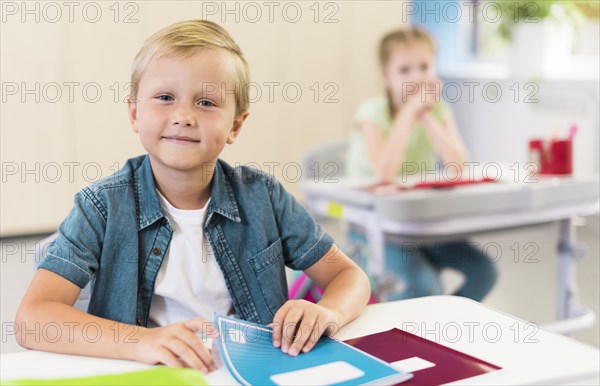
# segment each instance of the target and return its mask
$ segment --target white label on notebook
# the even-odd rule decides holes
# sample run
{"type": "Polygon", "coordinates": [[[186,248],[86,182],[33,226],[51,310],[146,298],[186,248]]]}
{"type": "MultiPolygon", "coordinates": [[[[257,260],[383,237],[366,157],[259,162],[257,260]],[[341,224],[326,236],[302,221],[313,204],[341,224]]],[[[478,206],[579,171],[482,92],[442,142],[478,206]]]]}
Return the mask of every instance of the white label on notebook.
{"type": "Polygon", "coordinates": [[[392,366],[402,371],[411,373],[433,367],[435,366],[435,364],[419,357],[413,357],[391,363],[392,366]]]}
{"type": "Polygon", "coordinates": [[[365,373],[361,370],[344,361],[337,361],[329,363],[299,370],[272,375],[269,379],[278,385],[326,385],[339,383],[362,377],[365,373]]]}
{"type": "Polygon", "coordinates": [[[231,341],[236,343],[245,344],[246,342],[243,332],[243,331],[232,329],[227,329],[226,333],[229,335],[231,341]]]}

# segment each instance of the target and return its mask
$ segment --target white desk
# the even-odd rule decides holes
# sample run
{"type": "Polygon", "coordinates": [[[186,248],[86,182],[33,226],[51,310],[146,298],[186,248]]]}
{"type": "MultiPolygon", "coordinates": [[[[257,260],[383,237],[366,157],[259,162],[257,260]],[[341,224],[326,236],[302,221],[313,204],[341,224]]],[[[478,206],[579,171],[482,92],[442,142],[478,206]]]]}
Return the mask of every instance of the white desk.
{"type": "MultiPolygon", "coordinates": [[[[566,337],[542,330],[536,330],[535,326],[465,298],[446,296],[436,296],[369,305],[362,316],[338,331],[336,337],[343,340],[387,330],[395,326],[502,367],[501,370],[455,383],[467,385],[548,384],[563,384],[586,381],[598,383],[600,379],[600,350],[566,337]]],[[[34,351],[22,352],[0,356],[1,366],[0,379],[5,380],[25,377],[40,378],[87,376],[137,370],[150,367],[144,364],[126,361],[56,354],[34,351]]],[[[233,384],[231,378],[223,367],[207,375],[210,384],[233,384]]]]}
{"type": "Polygon", "coordinates": [[[384,235],[394,235],[417,241],[459,238],[484,232],[552,222],[560,222],[560,235],[557,244],[558,254],[557,291],[557,321],[546,326],[554,332],[566,333],[589,327],[596,321],[593,311],[579,304],[575,279],[576,262],[583,252],[576,241],[572,217],[598,214],[598,175],[555,178],[549,177],[538,177],[528,182],[513,182],[510,173],[503,172],[506,177],[495,183],[461,186],[448,189],[418,189],[383,195],[372,193],[359,189],[373,183],[375,179],[361,179],[343,178],[327,181],[306,181],[303,185],[308,209],[315,215],[338,219],[353,224],[365,227],[371,257],[368,269],[370,274],[376,278],[384,272],[384,235]]]}

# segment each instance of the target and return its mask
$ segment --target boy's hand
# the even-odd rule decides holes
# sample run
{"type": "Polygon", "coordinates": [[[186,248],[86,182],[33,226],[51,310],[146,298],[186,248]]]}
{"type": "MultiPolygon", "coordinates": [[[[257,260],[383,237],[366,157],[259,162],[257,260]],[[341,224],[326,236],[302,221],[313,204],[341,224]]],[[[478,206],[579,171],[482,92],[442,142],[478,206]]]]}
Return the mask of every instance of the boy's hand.
{"type": "Polygon", "coordinates": [[[176,323],[161,327],[142,329],[135,348],[135,358],[139,361],[150,364],[164,364],[171,367],[189,367],[206,373],[215,369],[211,353],[196,332],[201,331],[208,337],[215,338],[219,335],[211,322],[199,317],[185,322],[176,323]]]}
{"type": "Polygon", "coordinates": [[[269,325],[273,327],[273,345],[276,347],[281,347],[283,352],[293,356],[297,355],[301,352],[309,352],[317,342],[323,333],[327,335],[333,335],[340,327],[341,318],[338,312],[334,310],[321,305],[309,302],[305,300],[288,300],[277,312],[274,317],[273,322],[269,325]]]}

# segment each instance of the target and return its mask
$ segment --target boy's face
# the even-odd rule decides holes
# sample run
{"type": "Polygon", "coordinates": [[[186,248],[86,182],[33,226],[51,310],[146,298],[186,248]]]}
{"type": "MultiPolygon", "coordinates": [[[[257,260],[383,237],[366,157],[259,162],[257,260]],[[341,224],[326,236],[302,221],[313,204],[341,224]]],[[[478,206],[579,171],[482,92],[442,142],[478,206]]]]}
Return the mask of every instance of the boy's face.
{"type": "Polygon", "coordinates": [[[435,78],[435,60],[433,51],[426,43],[415,43],[413,44],[402,44],[391,48],[393,51],[389,59],[387,64],[383,69],[383,75],[386,85],[395,97],[401,97],[414,87],[410,85],[419,84],[430,81],[435,78]]]}
{"type": "Polygon", "coordinates": [[[233,66],[224,52],[217,50],[204,50],[184,59],[180,59],[165,57],[151,61],[139,81],[137,103],[129,101],[129,113],[133,131],[138,133],[143,146],[149,154],[153,162],[158,162],[164,167],[181,171],[198,170],[208,163],[214,162],[225,146],[234,142],[248,113],[243,113],[236,117],[236,107],[235,96],[233,92],[236,79],[233,66]]]}

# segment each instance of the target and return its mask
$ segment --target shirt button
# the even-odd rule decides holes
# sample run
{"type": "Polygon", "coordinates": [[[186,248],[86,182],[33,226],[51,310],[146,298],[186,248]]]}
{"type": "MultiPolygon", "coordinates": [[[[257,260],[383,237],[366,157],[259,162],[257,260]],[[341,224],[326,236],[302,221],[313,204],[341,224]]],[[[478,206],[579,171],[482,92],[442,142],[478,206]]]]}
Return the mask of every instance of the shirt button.
{"type": "Polygon", "coordinates": [[[155,255],[159,255],[161,251],[160,248],[155,247],[154,249],[153,247],[152,253],[155,255]]]}
{"type": "Polygon", "coordinates": [[[166,218],[162,218],[160,223],[163,225],[166,225],[167,224],[167,220],[166,218]]]}
{"type": "Polygon", "coordinates": [[[136,321],[138,325],[142,326],[143,325],[143,321],[141,317],[138,317],[136,321]]]}

